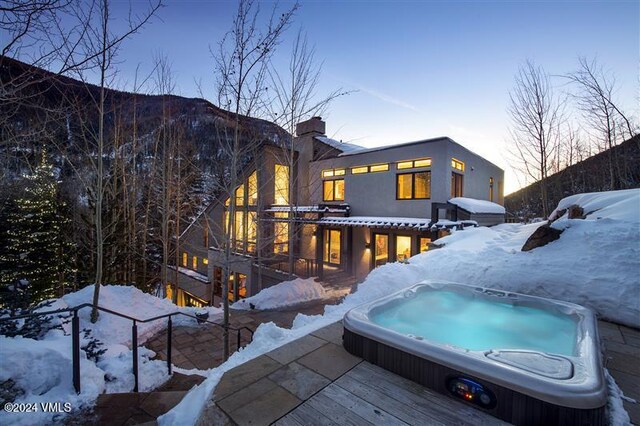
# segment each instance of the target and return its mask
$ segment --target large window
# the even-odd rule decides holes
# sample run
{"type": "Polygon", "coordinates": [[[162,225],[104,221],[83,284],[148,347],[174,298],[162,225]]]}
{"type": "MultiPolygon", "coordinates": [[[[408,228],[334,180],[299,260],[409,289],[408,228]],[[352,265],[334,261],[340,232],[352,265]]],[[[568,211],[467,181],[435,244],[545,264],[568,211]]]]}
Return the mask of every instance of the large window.
{"type": "Polygon", "coordinates": [[[452,172],[451,183],[451,197],[462,197],[463,195],[463,180],[464,176],[463,175],[458,173],[452,172]]]}
{"type": "Polygon", "coordinates": [[[234,236],[236,249],[243,250],[244,240],[245,239],[244,232],[244,221],[245,211],[236,211],[235,214],[234,230],[235,232],[234,236]]]}
{"type": "Polygon", "coordinates": [[[396,175],[397,183],[397,190],[396,197],[398,200],[413,199],[430,199],[431,171],[423,171],[425,172],[404,173],[396,175]]]}
{"type": "Polygon", "coordinates": [[[258,192],[257,173],[255,170],[249,177],[247,182],[248,190],[248,203],[246,204],[253,206],[257,204],[258,192]]]}
{"type": "Polygon", "coordinates": [[[339,265],[341,262],[341,231],[333,229],[324,229],[324,246],[323,261],[329,264],[335,265],[339,265]]]}
{"type": "Polygon", "coordinates": [[[396,260],[402,262],[408,260],[411,256],[411,237],[407,236],[397,235],[396,238],[396,260]]]}
{"type": "Polygon", "coordinates": [[[323,201],[344,201],[344,179],[339,179],[337,180],[328,180],[323,182],[323,201]]]}
{"type": "Polygon", "coordinates": [[[247,251],[252,253],[255,252],[256,247],[257,229],[257,213],[253,211],[249,211],[247,221],[247,251]]]}
{"type": "Polygon", "coordinates": [[[238,206],[243,206],[244,204],[244,191],[245,187],[244,184],[238,187],[235,192],[236,204],[238,206]]]}
{"type": "MultiPolygon", "coordinates": [[[[274,253],[288,253],[288,241],[289,223],[286,221],[280,221],[282,222],[275,221],[274,224],[274,253]]],[[[277,218],[288,220],[288,212],[277,212],[273,214],[277,220],[277,218]]]]}
{"type": "Polygon", "coordinates": [[[275,167],[275,185],[274,204],[279,205],[289,205],[289,167],[284,165],[276,164],[275,167]]]}
{"type": "Polygon", "coordinates": [[[374,234],[374,267],[376,267],[387,263],[389,258],[389,239],[388,235],[384,234],[374,234]]]}

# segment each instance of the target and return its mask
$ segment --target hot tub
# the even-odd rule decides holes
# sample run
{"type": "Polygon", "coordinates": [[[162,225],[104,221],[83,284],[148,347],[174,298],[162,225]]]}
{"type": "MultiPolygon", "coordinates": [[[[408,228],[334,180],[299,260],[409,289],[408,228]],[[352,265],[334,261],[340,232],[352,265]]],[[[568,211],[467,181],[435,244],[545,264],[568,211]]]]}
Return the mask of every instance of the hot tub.
{"type": "Polygon", "coordinates": [[[606,388],[601,361],[596,318],[589,309],[571,303],[466,285],[440,282],[424,282],[403,291],[353,309],[344,316],[344,346],[350,353],[439,392],[464,401],[501,419],[519,425],[599,425],[604,424],[604,409],[606,402],[606,388]]]}

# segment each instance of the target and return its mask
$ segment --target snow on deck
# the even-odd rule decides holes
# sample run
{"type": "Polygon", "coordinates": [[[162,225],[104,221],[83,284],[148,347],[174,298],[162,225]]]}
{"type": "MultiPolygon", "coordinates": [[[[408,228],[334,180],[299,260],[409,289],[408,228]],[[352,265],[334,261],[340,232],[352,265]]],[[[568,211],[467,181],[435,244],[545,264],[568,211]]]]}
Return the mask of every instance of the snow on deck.
{"type": "Polygon", "coordinates": [[[292,210],[297,213],[343,213],[349,209],[349,205],[345,203],[337,205],[331,206],[327,205],[323,206],[316,205],[308,206],[272,206],[264,210],[266,212],[289,212],[292,210]]]}
{"type": "Polygon", "coordinates": [[[475,199],[463,197],[456,197],[449,200],[449,203],[453,204],[471,213],[476,214],[505,214],[505,208],[499,204],[491,202],[491,201],[475,199]]]}

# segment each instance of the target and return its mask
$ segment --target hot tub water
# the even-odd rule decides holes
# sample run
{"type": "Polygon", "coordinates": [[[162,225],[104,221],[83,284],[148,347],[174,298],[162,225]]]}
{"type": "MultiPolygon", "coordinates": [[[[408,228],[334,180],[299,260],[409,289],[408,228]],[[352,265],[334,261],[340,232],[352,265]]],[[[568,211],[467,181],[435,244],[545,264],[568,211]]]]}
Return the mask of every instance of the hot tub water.
{"type": "Polygon", "coordinates": [[[577,329],[578,318],[574,315],[517,304],[495,297],[487,297],[481,294],[472,294],[441,289],[433,291],[417,292],[392,305],[373,309],[368,315],[372,322],[400,333],[416,336],[441,344],[448,344],[474,351],[485,351],[493,349],[522,349],[569,356],[574,356],[576,351],[577,329]]]}

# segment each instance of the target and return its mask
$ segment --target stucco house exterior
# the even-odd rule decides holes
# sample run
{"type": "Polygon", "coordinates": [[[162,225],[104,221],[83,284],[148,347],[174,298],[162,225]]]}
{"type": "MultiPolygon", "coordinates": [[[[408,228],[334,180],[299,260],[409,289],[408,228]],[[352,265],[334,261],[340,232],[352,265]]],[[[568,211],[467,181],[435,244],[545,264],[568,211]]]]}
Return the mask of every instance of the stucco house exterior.
{"type": "Polygon", "coordinates": [[[222,267],[225,262],[225,226],[232,230],[233,243],[229,251],[229,267],[231,271],[229,299],[235,300],[255,294],[262,289],[290,278],[290,272],[298,276],[317,276],[325,280],[348,277],[357,280],[367,275],[370,270],[387,262],[402,261],[429,248],[429,243],[453,227],[496,224],[504,221],[503,197],[504,179],[503,170],[447,137],[443,137],[368,149],[326,138],[324,122],[319,116],[298,124],[292,148],[266,144],[262,146],[254,161],[244,168],[242,183],[234,191],[236,210],[229,215],[229,198],[223,196],[206,209],[189,227],[177,241],[182,263],[174,267],[167,288],[169,297],[177,290],[178,304],[197,306],[220,303],[222,296],[222,267]]]}

